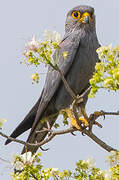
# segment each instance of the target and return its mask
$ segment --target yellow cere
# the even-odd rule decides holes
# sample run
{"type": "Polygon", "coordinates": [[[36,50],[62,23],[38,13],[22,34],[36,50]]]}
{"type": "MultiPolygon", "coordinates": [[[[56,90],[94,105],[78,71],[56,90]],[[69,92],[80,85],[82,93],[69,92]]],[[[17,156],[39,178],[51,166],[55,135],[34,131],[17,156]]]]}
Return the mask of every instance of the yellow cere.
{"type": "Polygon", "coordinates": [[[92,20],[90,13],[86,12],[84,13],[83,13],[79,21],[80,22],[84,23],[84,19],[86,16],[90,16],[88,17],[92,20]]]}
{"type": "Polygon", "coordinates": [[[79,11],[75,11],[72,13],[72,17],[75,19],[79,19],[81,15],[79,11]]]}

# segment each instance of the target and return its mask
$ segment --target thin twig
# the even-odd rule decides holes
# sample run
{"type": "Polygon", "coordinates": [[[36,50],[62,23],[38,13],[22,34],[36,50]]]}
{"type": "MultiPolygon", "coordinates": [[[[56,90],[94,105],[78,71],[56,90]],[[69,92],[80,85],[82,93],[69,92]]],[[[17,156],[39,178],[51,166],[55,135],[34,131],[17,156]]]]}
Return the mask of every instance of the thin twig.
{"type": "MultiPolygon", "coordinates": [[[[35,146],[40,147],[45,144],[52,140],[56,135],[60,135],[70,133],[77,131],[80,131],[75,128],[70,128],[68,129],[58,131],[54,131],[50,129],[44,129],[45,131],[50,132],[51,132],[51,135],[39,143],[30,143],[19,140],[8,136],[1,132],[0,131],[0,135],[6,138],[21,144],[29,146],[35,146]]],[[[108,145],[104,142],[91,132],[89,130],[85,129],[82,132],[88,136],[99,145],[107,151],[109,152],[113,150],[113,151],[117,151],[117,150],[108,145]]]]}
{"type": "Polygon", "coordinates": [[[106,112],[102,110],[100,111],[95,111],[92,115],[91,113],[89,119],[91,122],[93,117],[94,124],[96,123],[94,122],[99,123],[95,121],[95,120],[101,116],[110,115],[119,115],[119,111],[115,112],[106,112]]]}
{"type": "Polygon", "coordinates": [[[79,127],[81,126],[81,121],[79,121],[79,114],[77,112],[77,100],[74,100],[72,104],[72,108],[74,116],[79,127]]]}
{"type": "Polygon", "coordinates": [[[57,65],[56,64],[56,69],[59,73],[64,84],[67,91],[71,96],[73,99],[77,99],[77,97],[68,84],[63,74],[57,65]]]}
{"type": "Polygon", "coordinates": [[[24,141],[14,138],[13,138],[9,136],[8,136],[0,131],[0,135],[3,137],[15,142],[25,145],[26,143],[24,141]]]}
{"type": "Polygon", "coordinates": [[[102,115],[119,115],[119,111],[115,112],[109,112],[101,111],[102,113],[102,115]]]}
{"type": "Polygon", "coordinates": [[[90,92],[91,88],[91,86],[89,86],[88,89],[85,90],[79,97],[79,98],[83,98],[84,96],[90,92]]]}
{"type": "MultiPolygon", "coordinates": [[[[64,84],[66,89],[67,89],[68,92],[72,97],[74,99],[73,108],[74,115],[76,119],[78,125],[80,125],[79,120],[78,114],[76,110],[76,105],[78,100],[80,100],[90,91],[91,87],[90,87],[83,93],[77,98],[77,97],[70,87],[69,86],[63,74],[60,70],[58,66],[57,65],[56,69],[59,73],[64,84]]],[[[85,129],[85,130],[82,132],[88,136],[98,144],[102,147],[109,152],[112,150],[117,150],[115,149],[110,146],[109,146],[101,140],[91,132],[85,129]]],[[[101,115],[101,112],[99,116],[97,116],[95,116],[95,120],[94,121],[100,116],[103,115],[119,115],[119,112],[107,112],[101,111],[102,113],[101,115]]],[[[50,140],[56,135],[57,135],[59,134],[51,133],[51,135],[46,139],[43,141],[49,142],[49,140],[50,140]]],[[[71,131],[69,132],[73,132],[75,131],[71,131]]]]}
{"type": "Polygon", "coordinates": [[[56,69],[59,73],[64,84],[67,91],[71,96],[74,100],[79,100],[85,96],[89,91],[90,93],[91,87],[90,85],[89,88],[84,91],[80,96],[76,96],[72,89],[71,89],[64,76],[62,72],[56,64],[55,69],[55,71],[56,69]]]}
{"type": "Polygon", "coordinates": [[[108,152],[113,151],[117,151],[117,149],[115,149],[108,145],[104,142],[91,132],[91,133],[87,130],[86,129],[82,132],[88,136],[99,145],[104,149],[108,151],[108,152]]]}
{"type": "MultiPolygon", "coordinates": [[[[104,142],[91,132],[89,130],[85,129],[84,128],[83,133],[86,134],[88,136],[99,145],[103,148],[109,152],[113,150],[113,151],[117,151],[117,150],[108,145],[104,142]]],[[[45,141],[45,144],[46,143],[50,141],[52,138],[53,140],[53,137],[57,136],[55,135],[60,135],[69,133],[77,131],[79,131],[75,128],[69,128],[69,129],[58,131],[52,131],[51,135],[49,136],[51,137],[46,138],[46,139],[39,143],[44,143],[43,141],[45,141]]],[[[46,131],[49,131],[49,130],[46,129],[46,131]]],[[[51,132],[51,129],[50,131],[51,132]]]]}
{"type": "Polygon", "coordinates": [[[77,104],[80,104],[83,100],[84,96],[90,91],[91,87],[90,87],[84,91],[80,96],[78,94],[77,99],[74,100],[72,104],[72,108],[76,121],[79,126],[81,125],[81,122],[79,120],[79,114],[77,112],[77,104]]]}

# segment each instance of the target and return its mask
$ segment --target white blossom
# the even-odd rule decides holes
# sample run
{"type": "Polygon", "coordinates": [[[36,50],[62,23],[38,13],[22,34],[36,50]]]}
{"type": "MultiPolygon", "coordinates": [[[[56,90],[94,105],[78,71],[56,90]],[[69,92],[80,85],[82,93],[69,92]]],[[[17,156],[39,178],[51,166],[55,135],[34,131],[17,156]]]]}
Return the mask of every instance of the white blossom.
{"type": "Polygon", "coordinates": [[[18,159],[18,157],[21,157],[17,155],[13,155],[11,164],[13,165],[15,169],[20,171],[21,170],[23,169],[24,165],[21,159],[22,158],[18,159]]]}
{"type": "Polygon", "coordinates": [[[52,168],[52,172],[56,172],[60,170],[57,168],[52,168]]]}
{"type": "Polygon", "coordinates": [[[28,165],[32,165],[34,160],[35,155],[33,155],[33,157],[31,152],[27,152],[19,156],[18,155],[14,155],[13,158],[12,163],[14,166],[16,170],[22,170],[26,164],[28,165]]]}
{"type": "Polygon", "coordinates": [[[99,47],[96,51],[98,54],[100,60],[103,60],[105,57],[104,51],[105,53],[107,50],[108,54],[112,49],[112,44],[109,44],[111,45],[99,47]]]}
{"type": "Polygon", "coordinates": [[[98,53],[102,53],[104,51],[110,51],[112,48],[112,44],[106,46],[102,46],[100,47],[95,51],[98,53]]]}
{"type": "Polygon", "coordinates": [[[110,180],[111,178],[111,172],[110,171],[106,171],[104,174],[105,176],[105,180],[110,180]]]}
{"type": "Polygon", "coordinates": [[[39,50],[41,43],[41,41],[40,40],[36,40],[35,37],[36,36],[33,36],[31,41],[28,42],[25,46],[25,50],[28,51],[37,51],[38,48],[39,50]]]}
{"type": "Polygon", "coordinates": [[[14,164],[14,168],[19,171],[21,171],[23,169],[24,165],[22,162],[18,161],[14,164]]]}
{"type": "Polygon", "coordinates": [[[109,152],[113,155],[111,156],[115,156],[117,153],[117,152],[112,150],[112,151],[109,152]]]}
{"type": "Polygon", "coordinates": [[[53,32],[49,30],[45,30],[44,33],[45,40],[48,41],[60,43],[61,41],[61,36],[58,32],[54,31],[53,32]]]}
{"type": "Polygon", "coordinates": [[[59,169],[57,168],[53,168],[52,167],[51,172],[52,177],[57,177],[55,176],[59,174],[59,169]]]}
{"type": "Polygon", "coordinates": [[[90,168],[97,166],[96,165],[96,164],[95,160],[91,157],[90,156],[87,160],[87,162],[90,168]]]}
{"type": "Polygon", "coordinates": [[[20,156],[24,164],[29,163],[27,164],[32,164],[34,159],[34,155],[33,157],[32,154],[29,150],[29,152],[27,152],[21,155],[20,156]]]}

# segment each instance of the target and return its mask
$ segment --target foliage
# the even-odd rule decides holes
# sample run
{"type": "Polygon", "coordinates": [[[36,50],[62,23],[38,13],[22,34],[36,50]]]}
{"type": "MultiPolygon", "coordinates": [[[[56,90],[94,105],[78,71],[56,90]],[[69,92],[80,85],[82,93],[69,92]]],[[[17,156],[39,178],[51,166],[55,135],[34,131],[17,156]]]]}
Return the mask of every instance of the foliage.
{"type": "MultiPolygon", "coordinates": [[[[26,44],[24,53],[25,59],[25,64],[30,65],[35,65],[37,67],[41,64],[39,63],[44,63],[46,65],[50,65],[53,69],[54,71],[55,67],[55,66],[58,62],[58,53],[60,48],[59,44],[61,40],[61,36],[58,32],[54,31],[53,32],[46,30],[44,34],[45,38],[45,40],[43,41],[39,40],[35,40],[35,37],[33,37],[31,41],[26,44]],[[54,61],[53,56],[55,50],[56,52],[56,61],[54,61]]],[[[34,73],[36,74],[31,75],[32,80],[37,83],[39,82],[39,73],[34,73]]],[[[67,53],[68,52],[63,52],[62,56],[66,59],[67,53]]]]}
{"type": "Polygon", "coordinates": [[[65,170],[61,171],[57,168],[44,168],[42,167],[40,159],[41,153],[36,153],[36,154],[32,156],[31,153],[31,152],[24,153],[24,154],[19,156],[15,156],[13,163],[14,167],[15,168],[16,168],[14,173],[11,173],[11,177],[12,176],[14,180],[29,180],[31,177],[31,179],[46,180],[52,179],[55,180],[68,180],[72,179],[81,180],[88,180],[86,179],[93,180],[118,180],[119,178],[119,152],[113,151],[112,151],[110,155],[107,158],[108,163],[109,161],[110,167],[107,171],[101,170],[101,169],[96,167],[96,163],[95,163],[94,159],[90,158],[86,160],[81,160],[76,163],[76,167],[74,171],[69,170],[65,170]]]}
{"type": "MultiPolygon", "coordinates": [[[[46,65],[50,65],[53,69],[51,70],[56,70],[56,65],[58,64],[59,56],[60,44],[61,40],[61,36],[58,32],[54,31],[52,32],[47,30],[46,29],[44,33],[45,39],[44,41],[36,40],[35,39],[34,35],[32,39],[32,40],[26,44],[24,53],[25,59],[24,63],[27,65],[35,65],[37,67],[41,64],[39,63],[44,63],[46,65]],[[56,50],[56,60],[54,61],[53,55],[56,50]]],[[[31,75],[32,80],[37,83],[39,82],[39,73],[35,73],[31,75]]],[[[68,54],[67,50],[62,53],[62,56],[64,57],[64,61],[65,60],[68,54]]]]}
{"type": "Polygon", "coordinates": [[[96,64],[95,68],[95,72],[93,76],[90,80],[90,83],[92,87],[90,95],[90,97],[94,97],[95,93],[97,92],[99,88],[104,88],[109,90],[113,90],[115,91],[119,89],[119,46],[117,46],[113,48],[112,47],[111,45],[107,46],[106,46],[98,48],[97,51],[99,58],[101,61],[96,64]]]}
{"type": "MultiPolygon", "coordinates": [[[[14,180],[21,179],[26,180],[30,179],[46,180],[50,179],[59,180],[68,180],[72,179],[83,180],[115,180],[119,179],[119,152],[112,151],[110,156],[108,156],[108,161],[111,167],[106,171],[102,170],[96,167],[94,160],[90,159],[85,161],[81,160],[76,163],[76,167],[74,171],[64,169],[66,170],[61,171],[57,168],[43,168],[40,158],[41,154],[37,153],[33,155],[29,152],[19,156],[15,156],[13,163],[13,165],[16,170],[11,174],[14,180]]],[[[97,63],[95,68],[95,72],[90,80],[90,83],[92,87],[90,97],[94,97],[95,93],[101,88],[105,88],[109,90],[113,90],[116,91],[119,87],[119,45],[113,48],[110,44],[109,46],[101,47],[97,49],[98,56],[101,61],[97,63]]],[[[24,54],[25,56],[25,64],[30,65],[34,65],[37,67],[42,63],[50,65],[55,71],[59,59],[58,56],[59,54],[61,37],[57,32],[45,31],[45,41],[35,40],[35,37],[26,45],[24,54]],[[53,56],[55,50],[56,52],[56,61],[54,61],[53,56]]],[[[39,73],[31,74],[32,81],[38,83],[39,81],[39,73]]],[[[64,118],[64,125],[68,125],[67,116],[66,112],[61,112],[64,118]]],[[[65,60],[69,52],[63,52],[62,55],[65,60]]],[[[55,123],[55,128],[59,127],[59,124],[55,123]]]]}

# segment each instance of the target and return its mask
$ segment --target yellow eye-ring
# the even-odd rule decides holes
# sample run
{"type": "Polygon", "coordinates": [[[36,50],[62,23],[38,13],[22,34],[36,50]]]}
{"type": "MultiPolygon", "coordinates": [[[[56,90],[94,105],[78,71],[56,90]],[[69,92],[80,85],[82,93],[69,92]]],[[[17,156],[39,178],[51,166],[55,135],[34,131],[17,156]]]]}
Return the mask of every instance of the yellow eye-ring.
{"type": "Polygon", "coordinates": [[[79,19],[81,15],[79,11],[75,11],[72,13],[72,17],[75,19],[79,19]]]}

